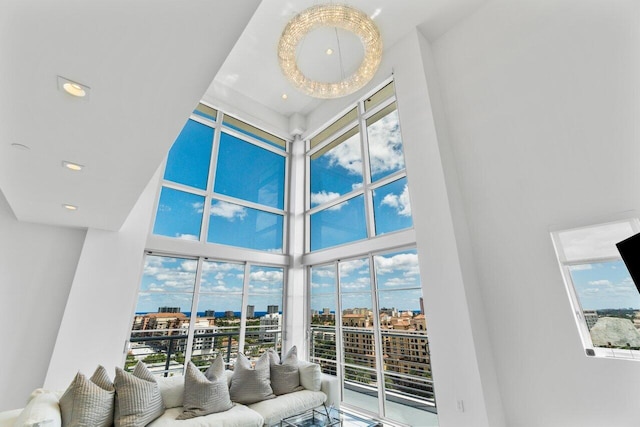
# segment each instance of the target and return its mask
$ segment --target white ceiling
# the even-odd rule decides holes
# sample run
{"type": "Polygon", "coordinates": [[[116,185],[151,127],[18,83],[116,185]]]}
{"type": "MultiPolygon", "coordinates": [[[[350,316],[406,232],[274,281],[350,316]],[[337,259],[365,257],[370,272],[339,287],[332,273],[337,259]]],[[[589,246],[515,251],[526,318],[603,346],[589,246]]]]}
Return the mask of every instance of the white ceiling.
{"type": "MultiPolygon", "coordinates": [[[[245,98],[284,118],[296,112],[306,115],[321,103],[295,91],[281,74],[276,57],[277,42],[284,26],[296,13],[319,2],[310,0],[244,0],[240,2],[149,0],[110,0],[83,2],[72,0],[5,0],[0,5],[0,189],[17,218],[22,221],[65,226],[118,230],[151,177],[162,161],[189,114],[201,98],[218,100],[225,105],[233,105],[245,98]],[[89,86],[91,90],[87,100],[76,99],[57,89],[57,76],[63,76],[89,86]],[[82,172],[73,173],[60,166],[65,159],[87,166],[82,172]],[[62,208],[65,203],[76,205],[80,208],[73,213],[62,208]],[[12,144],[25,144],[30,150],[15,149],[12,144]],[[288,93],[287,101],[280,96],[288,93]]],[[[487,0],[353,0],[348,3],[372,16],[379,27],[386,47],[390,46],[416,25],[431,41],[479,8],[487,0]]],[[[306,58],[306,69],[327,66],[306,58]]],[[[355,54],[349,54],[345,42],[343,57],[346,64],[355,54]]],[[[327,60],[321,54],[317,61],[327,60]]]]}

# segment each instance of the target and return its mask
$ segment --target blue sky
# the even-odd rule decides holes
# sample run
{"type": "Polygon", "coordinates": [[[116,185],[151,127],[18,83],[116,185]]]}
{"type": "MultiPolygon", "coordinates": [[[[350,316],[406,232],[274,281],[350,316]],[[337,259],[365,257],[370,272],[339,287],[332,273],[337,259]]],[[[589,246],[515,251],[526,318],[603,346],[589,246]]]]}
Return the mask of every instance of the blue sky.
{"type": "MultiPolygon", "coordinates": [[[[285,157],[222,132],[218,149],[213,149],[214,129],[190,119],[169,152],[164,180],[185,186],[180,189],[164,186],[161,192],[153,233],[159,235],[188,240],[199,240],[272,252],[283,252],[283,215],[234,203],[232,199],[242,200],[278,210],[284,209],[285,178],[285,157]],[[204,217],[205,207],[204,191],[209,180],[210,158],[214,151],[219,152],[208,219],[204,217]],[[208,230],[207,236],[200,236],[205,218],[208,230]]],[[[319,206],[347,193],[354,192],[354,197],[318,212],[311,217],[311,249],[316,250],[367,238],[364,195],[356,193],[363,188],[364,176],[360,134],[356,134],[311,161],[310,201],[312,206],[319,206]]],[[[194,260],[148,257],[137,311],[155,311],[159,305],[190,307],[189,293],[193,291],[195,279],[194,260]]],[[[396,110],[368,125],[370,175],[375,182],[405,168],[396,110]]],[[[407,178],[402,177],[372,190],[376,235],[412,227],[407,178]]],[[[207,263],[204,271],[202,288],[212,292],[199,303],[198,310],[239,310],[238,287],[244,273],[231,263],[207,263]]],[[[258,312],[263,300],[281,306],[282,270],[275,272],[252,272],[252,300],[258,312]]],[[[380,294],[386,301],[381,305],[414,310],[419,309],[415,292],[388,285],[390,289],[380,294]]],[[[413,252],[412,276],[408,275],[407,265],[380,273],[380,280],[390,283],[413,280],[412,285],[416,288],[417,256],[413,252]]],[[[359,285],[368,275],[368,266],[361,266],[353,271],[343,270],[343,291],[349,292],[349,287],[359,285]]],[[[370,295],[359,291],[350,295],[344,303],[353,304],[370,299],[370,295]]]]}
{"type": "Polygon", "coordinates": [[[623,261],[621,260],[615,244],[629,237],[635,233],[628,221],[623,221],[569,230],[558,233],[561,249],[568,262],[576,263],[570,267],[571,278],[577,294],[583,309],[629,308],[640,309],[640,296],[623,261]]]}

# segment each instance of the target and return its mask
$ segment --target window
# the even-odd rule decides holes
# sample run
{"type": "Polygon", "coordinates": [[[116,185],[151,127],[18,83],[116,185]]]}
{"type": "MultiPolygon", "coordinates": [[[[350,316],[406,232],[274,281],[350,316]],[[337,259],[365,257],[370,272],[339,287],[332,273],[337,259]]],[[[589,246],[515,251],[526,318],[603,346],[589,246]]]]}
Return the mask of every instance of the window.
{"type": "Polygon", "coordinates": [[[309,228],[308,250],[315,251],[350,243],[413,227],[399,120],[393,89],[393,82],[389,84],[311,138],[307,155],[309,174],[307,217],[309,228]]]}
{"type": "Polygon", "coordinates": [[[283,253],[285,234],[286,176],[287,164],[286,141],[205,105],[201,103],[186,124],[170,151],[167,160],[161,193],[153,230],[153,234],[172,238],[238,247],[275,253],[283,253]],[[222,125],[216,123],[222,119],[222,125]]]}
{"type": "Polygon", "coordinates": [[[391,82],[310,138],[307,154],[308,175],[307,204],[308,243],[305,258],[309,260],[309,337],[310,358],[321,365],[323,372],[337,376],[342,383],[342,403],[389,420],[410,423],[425,416],[425,411],[436,412],[426,323],[409,195],[409,186],[404,163],[403,146],[393,86],[391,82]],[[396,233],[390,240],[381,236],[396,233]]]}
{"type": "Polygon", "coordinates": [[[633,219],[553,232],[552,237],[560,264],[583,343],[589,354],[600,356],[627,357],[639,357],[633,355],[640,347],[640,296],[614,244],[640,232],[640,227],[637,219],[633,219]]]}
{"type": "Polygon", "coordinates": [[[280,349],[282,336],[283,268],[256,265],[249,263],[214,261],[202,258],[186,258],[149,254],[145,258],[144,272],[135,313],[130,340],[131,346],[126,365],[129,369],[139,360],[143,361],[153,373],[167,375],[182,372],[185,362],[190,360],[198,366],[209,366],[213,358],[221,354],[227,363],[233,364],[239,351],[256,358],[270,348],[280,349]]]}
{"type": "Polygon", "coordinates": [[[130,349],[125,365],[129,369],[140,359],[155,373],[165,375],[181,373],[187,360],[199,366],[208,366],[212,358],[220,354],[232,366],[239,351],[255,358],[270,348],[279,349],[282,344],[284,277],[287,260],[284,251],[287,199],[285,184],[288,158],[286,141],[202,103],[192,113],[168,154],[160,191],[153,230],[149,240],[143,276],[132,326],[130,349]]]}
{"type": "Polygon", "coordinates": [[[377,254],[370,254],[366,257],[336,262],[310,268],[310,312],[311,360],[320,364],[324,372],[343,378],[343,402],[384,416],[388,406],[400,403],[416,410],[434,410],[435,403],[430,361],[428,340],[417,254],[414,248],[399,251],[377,254]]]}

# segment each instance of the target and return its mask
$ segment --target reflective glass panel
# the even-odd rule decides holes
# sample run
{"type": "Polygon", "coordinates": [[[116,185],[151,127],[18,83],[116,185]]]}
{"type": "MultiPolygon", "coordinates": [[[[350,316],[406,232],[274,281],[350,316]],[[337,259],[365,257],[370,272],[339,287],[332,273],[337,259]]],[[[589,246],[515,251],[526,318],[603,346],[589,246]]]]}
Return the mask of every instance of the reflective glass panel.
{"type": "Polygon", "coordinates": [[[285,157],[259,147],[223,132],[221,136],[218,158],[214,192],[279,209],[284,209],[285,157]]]}
{"type": "Polygon", "coordinates": [[[163,187],[161,191],[153,232],[153,234],[171,237],[188,240],[199,240],[203,213],[204,201],[204,197],[194,194],[185,192],[167,187],[163,187]]]}
{"type": "Polygon", "coordinates": [[[408,190],[407,179],[403,178],[378,188],[373,191],[374,214],[375,222],[376,235],[379,235],[412,227],[413,225],[411,211],[411,207],[408,190]]]}
{"type": "Polygon", "coordinates": [[[211,120],[215,121],[217,117],[217,110],[204,104],[200,103],[199,103],[197,108],[192,112],[195,114],[211,120]]]}
{"type": "Polygon", "coordinates": [[[594,346],[600,347],[640,349],[640,333],[637,328],[640,323],[640,296],[622,259],[613,261],[575,265],[569,267],[572,281],[594,346]]]}
{"type": "Polygon", "coordinates": [[[604,224],[568,230],[560,232],[558,234],[567,261],[601,258],[616,257],[620,256],[615,244],[629,237],[634,234],[631,224],[627,221],[623,222],[604,224]]]}
{"type": "Polygon", "coordinates": [[[131,371],[137,361],[142,361],[155,373],[163,375],[182,371],[187,342],[186,336],[189,326],[195,284],[197,261],[192,259],[146,255],[142,281],[134,316],[130,341],[131,347],[125,363],[125,368],[131,371]]]}
{"type": "Polygon", "coordinates": [[[212,149],[214,129],[208,126],[199,123],[193,120],[188,120],[172,147],[169,153],[165,170],[164,179],[200,189],[206,190],[212,149]]]}
{"type": "Polygon", "coordinates": [[[397,171],[401,170],[405,167],[401,136],[397,111],[394,103],[366,120],[369,145],[370,169],[372,183],[397,171]]]}
{"type": "Polygon", "coordinates": [[[285,140],[242,121],[225,114],[223,122],[225,125],[231,128],[268,144],[284,150],[286,147],[286,142],[285,140]]]}
{"type": "MultiPolygon", "coordinates": [[[[381,255],[374,256],[374,261],[377,285],[378,291],[412,288],[416,288],[421,289],[420,276],[417,251],[414,249],[405,251],[381,255]]],[[[404,308],[398,305],[397,308],[404,308]]]]}
{"type": "Polygon", "coordinates": [[[281,253],[283,245],[283,216],[246,207],[224,201],[212,200],[207,242],[281,253]]]}
{"type": "Polygon", "coordinates": [[[360,135],[355,128],[313,155],[310,160],[310,184],[311,192],[310,199],[311,207],[320,205],[361,187],[363,182],[362,169],[362,156],[360,142],[360,135]]]}
{"type": "Polygon", "coordinates": [[[364,196],[360,195],[351,199],[318,212],[312,215],[310,220],[311,234],[311,250],[313,251],[330,247],[367,238],[366,226],[366,222],[364,210],[364,196]]]}
{"type": "Polygon", "coordinates": [[[254,358],[258,357],[268,349],[273,348],[279,351],[282,340],[282,316],[284,269],[275,267],[252,266],[250,271],[249,286],[249,294],[247,312],[247,320],[244,351],[247,356],[254,358]]]}

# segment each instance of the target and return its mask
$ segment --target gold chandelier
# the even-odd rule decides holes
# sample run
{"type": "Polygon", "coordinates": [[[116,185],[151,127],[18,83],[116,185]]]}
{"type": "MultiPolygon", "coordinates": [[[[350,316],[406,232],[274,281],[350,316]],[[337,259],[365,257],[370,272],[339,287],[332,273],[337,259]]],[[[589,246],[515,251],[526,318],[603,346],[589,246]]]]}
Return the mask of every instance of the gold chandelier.
{"type": "Polygon", "coordinates": [[[335,98],[348,95],[363,87],[372,79],[380,64],[382,53],[382,41],[376,25],[366,14],[349,6],[332,4],[311,7],[296,15],[286,26],[281,36],[278,47],[279,63],[285,75],[292,84],[307,95],[318,98],[335,98]],[[296,55],[297,46],[309,32],[320,27],[331,27],[340,28],[354,33],[362,41],[364,49],[364,58],[358,69],[351,75],[338,82],[321,82],[310,79],[302,73],[297,64],[296,55]]]}

